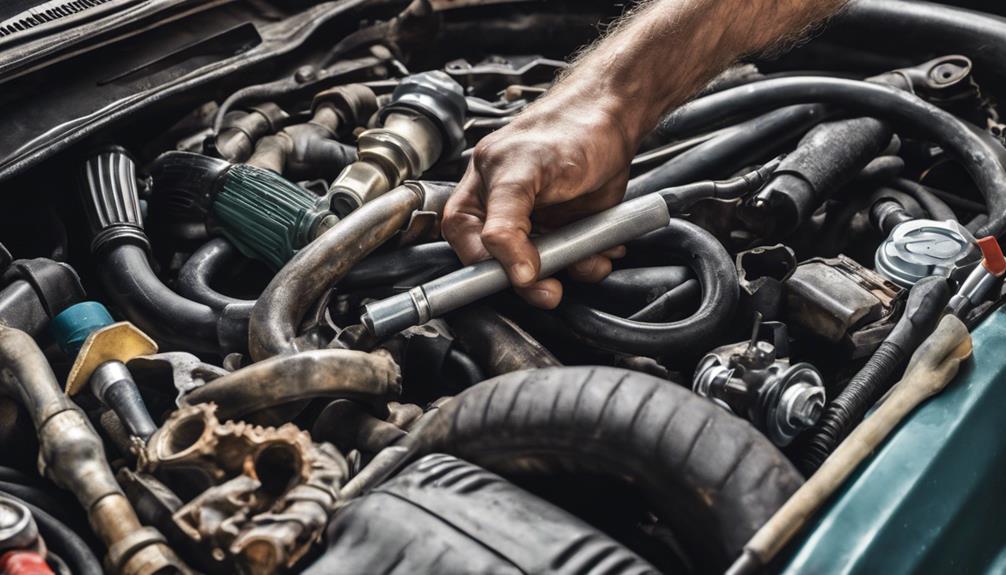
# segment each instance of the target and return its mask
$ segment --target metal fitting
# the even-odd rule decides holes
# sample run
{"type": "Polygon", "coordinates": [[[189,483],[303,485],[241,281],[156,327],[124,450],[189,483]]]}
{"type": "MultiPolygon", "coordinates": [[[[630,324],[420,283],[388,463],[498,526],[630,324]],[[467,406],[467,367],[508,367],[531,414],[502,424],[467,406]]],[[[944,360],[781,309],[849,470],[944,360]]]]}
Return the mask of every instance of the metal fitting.
{"type": "Polygon", "coordinates": [[[875,257],[876,271],[886,278],[904,288],[909,288],[922,278],[937,275],[945,277],[967,273],[981,258],[976,245],[976,240],[969,231],[957,222],[917,219],[904,222],[894,227],[889,236],[877,249],[875,257]]]}
{"type": "Polygon", "coordinates": [[[38,529],[29,509],[23,503],[9,497],[0,494],[0,553],[12,550],[38,549],[40,544],[38,529]]]}
{"type": "Polygon", "coordinates": [[[403,80],[393,94],[392,100],[378,112],[381,127],[369,130],[360,135],[358,143],[359,160],[346,167],[330,187],[329,198],[332,212],[341,217],[397,186],[405,180],[416,178],[439,161],[456,158],[464,144],[463,127],[467,106],[461,86],[440,71],[434,71],[408,77],[403,80]]]}
{"type": "MultiPolygon", "coordinates": [[[[698,395],[709,398],[722,407],[747,419],[766,434],[776,445],[786,446],[802,431],[813,426],[821,415],[825,404],[825,390],[820,373],[809,363],[790,364],[788,359],[777,357],[779,349],[771,343],[753,338],[751,341],[723,346],[706,355],[698,365],[693,383],[693,389],[698,395]]],[[[767,321],[763,327],[777,327],[776,343],[785,342],[786,337],[783,325],[767,321]]]]}

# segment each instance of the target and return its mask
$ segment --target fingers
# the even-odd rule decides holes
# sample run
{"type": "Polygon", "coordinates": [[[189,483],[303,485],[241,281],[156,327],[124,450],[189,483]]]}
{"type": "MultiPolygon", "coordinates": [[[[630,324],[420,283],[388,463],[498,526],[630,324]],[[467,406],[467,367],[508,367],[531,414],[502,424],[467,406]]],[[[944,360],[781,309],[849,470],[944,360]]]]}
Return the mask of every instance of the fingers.
{"type": "Polygon", "coordinates": [[[537,278],[540,267],[540,258],[537,250],[529,238],[531,227],[530,217],[534,203],[534,191],[519,183],[495,184],[487,197],[485,222],[481,235],[481,240],[486,250],[503,265],[514,287],[529,287],[537,278]]]}
{"type": "Polygon", "coordinates": [[[561,283],[554,278],[550,278],[533,283],[531,286],[522,288],[515,288],[515,291],[526,301],[533,306],[544,309],[553,309],[557,307],[561,301],[563,290],[561,283]]]}
{"type": "Polygon", "coordinates": [[[484,226],[485,214],[481,198],[481,180],[470,164],[468,169],[445,206],[441,225],[444,238],[448,241],[462,262],[468,265],[491,257],[481,241],[481,234],[484,226]]]}
{"type": "Polygon", "coordinates": [[[568,275],[574,280],[586,283],[595,283],[600,281],[610,273],[612,269],[612,263],[610,259],[601,255],[595,255],[574,264],[567,269],[568,275]]]}

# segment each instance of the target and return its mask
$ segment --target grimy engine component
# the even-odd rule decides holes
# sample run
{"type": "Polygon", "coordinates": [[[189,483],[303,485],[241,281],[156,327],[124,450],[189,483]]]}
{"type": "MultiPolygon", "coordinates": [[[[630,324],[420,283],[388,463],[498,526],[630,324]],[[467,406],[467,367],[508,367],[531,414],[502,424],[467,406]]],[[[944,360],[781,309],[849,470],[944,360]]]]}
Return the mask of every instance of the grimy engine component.
{"type": "Polygon", "coordinates": [[[869,354],[876,348],[894,326],[895,301],[904,290],[875,272],[860,265],[850,258],[841,255],[836,258],[814,258],[801,263],[786,283],[787,295],[787,317],[790,327],[798,327],[830,342],[843,344],[854,358],[869,354]]]}
{"type": "Polygon", "coordinates": [[[358,139],[359,160],[346,167],[333,183],[329,191],[332,212],[341,217],[397,186],[406,180],[416,178],[439,161],[457,158],[465,142],[463,129],[467,108],[462,87],[443,72],[433,71],[414,75],[403,79],[392,95],[392,100],[379,111],[380,127],[363,132],[358,139]]]}
{"type": "Polygon", "coordinates": [[[352,147],[337,141],[336,137],[340,130],[366,124],[370,118],[377,110],[377,98],[371,89],[361,84],[350,84],[329,89],[315,95],[312,105],[312,116],[308,122],[287,126],[280,131],[262,138],[258,141],[247,164],[281,174],[296,181],[321,177],[331,180],[347,165],[356,160],[356,150],[352,147]]]}
{"type": "Polygon", "coordinates": [[[89,301],[71,306],[54,318],[50,328],[62,350],[74,360],[67,382],[66,393],[72,397],[89,385],[95,397],[114,412],[132,436],[138,437],[145,442],[156,431],[157,427],[144,404],[132,375],[124,363],[135,357],[157,353],[157,344],[129,322],[114,322],[106,307],[97,302],[89,301]]]}
{"type": "Polygon", "coordinates": [[[332,445],[311,443],[310,435],[291,424],[271,429],[237,421],[219,422],[214,403],[181,407],[153,436],[139,459],[139,471],[154,474],[170,482],[170,477],[183,478],[189,487],[200,484],[207,488],[175,512],[173,518],[179,529],[195,542],[203,542],[217,560],[232,556],[241,572],[268,574],[290,569],[318,539],[338,500],[338,494],[349,473],[348,464],[332,445]]]}
{"type": "Polygon", "coordinates": [[[758,247],[738,253],[735,259],[741,293],[741,310],[745,317],[761,314],[764,319],[773,321],[779,318],[783,310],[785,290],[785,282],[790,278],[798,265],[793,250],[782,244],[775,245],[758,247]]]}
{"type": "Polygon", "coordinates": [[[39,471],[59,486],[72,492],[86,511],[91,525],[108,548],[105,567],[110,572],[125,575],[142,575],[176,573],[186,573],[190,570],[174,553],[157,530],[141,525],[112,472],[105,453],[102,440],[94,430],[83,411],[62,392],[44,355],[32,338],[20,330],[0,326],[0,390],[18,400],[31,416],[39,437],[39,471]]]}
{"type": "Polygon", "coordinates": [[[791,364],[786,357],[785,343],[787,339],[783,325],[763,323],[756,317],[754,332],[750,341],[723,346],[712,351],[701,360],[694,375],[693,389],[696,393],[749,420],[777,445],[786,446],[802,431],[811,427],[816,423],[825,405],[825,390],[820,373],[809,363],[791,364]],[[759,340],[760,327],[775,327],[774,343],[759,340]]]}
{"type": "Polygon", "coordinates": [[[195,153],[171,151],[160,155],[150,168],[154,198],[162,216],[178,221],[187,221],[195,225],[204,225],[212,233],[219,233],[232,242],[245,256],[263,261],[278,269],[300,248],[331,227],[338,219],[328,211],[327,202],[272,171],[245,164],[235,164],[195,153]]]}
{"type": "MultiPolygon", "coordinates": [[[[540,254],[540,278],[548,277],[578,261],[668,225],[673,214],[681,212],[701,199],[739,197],[761,186],[780,163],[777,159],[754,171],[734,179],[718,182],[704,182],[671,188],[624,202],[609,209],[569,224],[532,240],[540,254]]],[[[361,320],[371,333],[383,337],[429,320],[505,289],[509,284],[508,276],[499,261],[490,259],[461,269],[386,299],[365,305],[361,320]]]]}
{"type": "Polygon", "coordinates": [[[939,221],[918,219],[901,223],[894,227],[889,236],[877,249],[875,257],[875,269],[881,275],[904,288],[909,288],[922,278],[934,275],[955,278],[962,269],[965,274],[980,259],[975,239],[965,227],[954,221],[939,221]]]}
{"type": "Polygon", "coordinates": [[[726,575],[750,575],[768,563],[807,522],[815,511],[829,498],[870,454],[874,452],[901,421],[922,402],[941,391],[957,373],[961,363],[971,356],[972,342],[966,326],[956,316],[948,315],[943,318],[935,330],[914,353],[902,379],[894,386],[886,400],[841,443],[815,474],[810,477],[755,534],[744,547],[743,552],[728,570],[726,575]]]}
{"type": "Polygon", "coordinates": [[[0,555],[13,550],[39,550],[44,551],[45,547],[39,536],[38,528],[29,509],[25,505],[13,498],[0,494],[0,555]]]}

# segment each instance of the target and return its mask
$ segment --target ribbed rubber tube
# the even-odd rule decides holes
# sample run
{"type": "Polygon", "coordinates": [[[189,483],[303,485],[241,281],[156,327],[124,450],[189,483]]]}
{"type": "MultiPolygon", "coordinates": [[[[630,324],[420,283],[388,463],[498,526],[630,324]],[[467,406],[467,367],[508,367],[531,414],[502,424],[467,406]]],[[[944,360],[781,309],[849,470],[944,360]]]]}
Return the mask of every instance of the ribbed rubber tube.
{"type": "Polygon", "coordinates": [[[515,372],[484,381],[456,396],[409,437],[417,453],[449,453],[506,476],[549,476],[559,472],[608,477],[629,484],[643,494],[654,513],[671,528],[699,572],[720,572],[741,550],[744,544],[803,482],[799,472],[768,440],[745,421],[683,388],[644,373],[608,367],[561,367],[515,372]]]}
{"type": "Polygon", "coordinates": [[[795,104],[821,102],[838,106],[872,117],[890,121],[896,130],[924,138],[938,144],[959,161],[971,177],[986,201],[991,220],[976,232],[978,236],[1001,235],[1006,229],[1006,172],[994,147],[983,137],[968,127],[963,121],[907,92],[875,83],[828,77],[798,76],[761,81],[723,91],[688,103],[669,116],[665,121],[669,129],[684,131],[704,125],[729,112],[741,109],[753,114],[769,109],[795,104]]]}
{"type": "Polygon", "coordinates": [[[683,358],[707,351],[725,331],[733,318],[733,312],[739,297],[739,287],[735,265],[729,253],[710,233],[696,225],[680,219],[672,219],[667,227],[633,242],[637,246],[646,246],[692,268],[702,287],[702,298],[698,310],[687,319],[666,323],[653,323],[626,319],[579,304],[563,304],[558,311],[566,325],[587,342],[601,348],[618,352],[662,358],[683,358]]]}
{"type": "Polygon", "coordinates": [[[890,382],[901,364],[906,360],[906,354],[898,345],[885,341],[878,348],[863,367],[849,382],[843,391],[829,404],[822,415],[810,440],[801,467],[808,473],[818,468],[834,449],[848,434],[853,426],[861,420],[864,412],[877,400],[879,393],[886,389],[885,383],[890,382]]]}

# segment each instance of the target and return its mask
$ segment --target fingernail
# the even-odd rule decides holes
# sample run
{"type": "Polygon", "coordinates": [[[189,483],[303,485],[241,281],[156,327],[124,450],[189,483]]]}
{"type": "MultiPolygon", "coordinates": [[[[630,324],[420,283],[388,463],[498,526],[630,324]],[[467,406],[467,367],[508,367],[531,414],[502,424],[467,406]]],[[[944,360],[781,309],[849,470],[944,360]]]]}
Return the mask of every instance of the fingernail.
{"type": "Polygon", "coordinates": [[[513,265],[511,269],[513,276],[518,283],[523,284],[527,284],[534,280],[534,272],[532,266],[525,262],[520,262],[513,265]]]}

